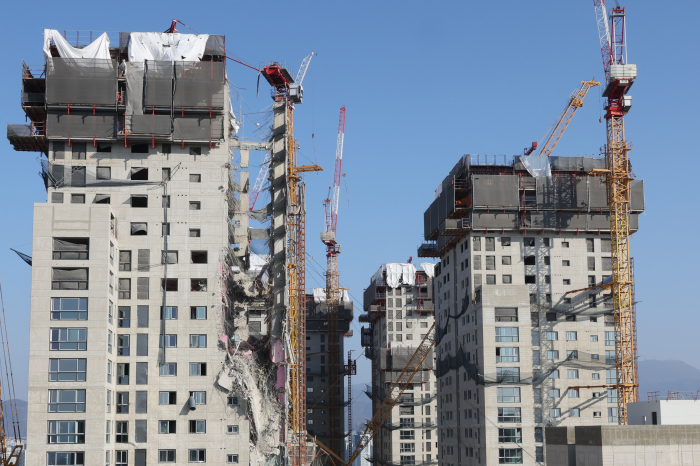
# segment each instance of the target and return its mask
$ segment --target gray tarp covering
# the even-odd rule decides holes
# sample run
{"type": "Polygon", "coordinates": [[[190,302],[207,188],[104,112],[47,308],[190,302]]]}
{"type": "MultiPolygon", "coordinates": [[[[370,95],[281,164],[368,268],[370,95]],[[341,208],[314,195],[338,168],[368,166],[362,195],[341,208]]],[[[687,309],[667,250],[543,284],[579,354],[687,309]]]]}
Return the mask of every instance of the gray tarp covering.
{"type": "Polygon", "coordinates": [[[96,105],[101,106],[105,105],[114,106],[116,102],[117,80],[117,65],[115,60],[64,58],[46,58],[46,103],[50,105],[55,104],[96,105]]]}
{"type": "MultiPolygon", "coordinates": [[[[127,86],[126,121],[128,134],[169,135],[172,131],[172,120],[170,115],[154,114],[144,114],[143,107],[145,63],[128,63],[126,80],[127,86]]],[[[165,93],[164,105],[170,108],[171,90],[171,83],[169,80],[161,86],[165,93]]],[[[157,86],[161,81],[155,77],[149,84],[156,89],[160,90],[157,86]]],[[[168,64],[168,70],[172,70],[172,64],[168,64]]]]}
{"type": "Polygon", "coordinates": [[[531,212],[530,217],[530,223],[529,227],[534,228],[556,228],[556,213],[552,211],[543,211],[541,212],[531,212]]]}
{"type": "Polygon", "coordinates": [[[637,214],[630,214],[629,219],[629,229],[630,233],[634,233],[638,230],[639,220],[639,215],[637,214]]]}
{"type": "Polygon", "coordinates": [[[32,136],[32,129],[31,125],[26,124],[7,124],[7,138],[11,139],[15,137],[28,137],[32,136]]]}
{"type": "Polygon", "coordinates": [[[473,229],[481,229],[488,228],[499,229],[504,228],[509,229],[513,229],[517,228],[517,224],[518,214],[514,212],[512,213],[496,213],[474,212],[471,221],[473,229]]]}
{"type": "Polygon", "coordinates": [[[88,251],[89,247],[87,237],[83,240],[77,240],[82,242],[76,242],[66,238],[62,239],[54,238],[53,241],[53,251],[88,251]]]}
{"type": "Polygon", "coordinates": [[[170,108],[172,104],[173,92],[173,64],[168,61],[158,61],[148,60],[145,62],[146,70],[146,77],[145,98],[144,102],[146,106],[165,107],[170,108]]]}
{"type": "Polygon", "coordinates": [[[128,134],[166,135],[170,135],[172,131],[172,120],[170,115],[159,115],[146,114],[142,115],[132,115],[128,121],[132,124],[128,134]]]}
{"type": "Polygon", "coordinates": [[[588,204],[587,189],[587,177],[561,177],[554,177],[556,186],[556,208],[586,208],[588,204]]]}
{"type": "Polygon", "coordinates": [[[98,113],[94,115],[90,112],[79,112],[72,110],[69,115],[66,111],[51,111],[47,116],[47,137],[61,137],[70,138],[85,137],[105,139],[112,139],[116,138],[116,113],[104,114],[98,113]]]}
{"type": "Polygon", "coordinates": [[[251,239],[269,240],[270,238],[270,233],[269,229],[249,228],[250,238],[251,239]]]}
{"type": "Polygon", "coordinates": [[[587,222],[588,223],[587,228],[590,230],[610,230],[610,216],[608,212],[603,214],[589,214],[587,222]]]}
{"type": "Polygon", "coordinates": [[[607,190],[604,177],[591,176],[588,177],[589,191],[589,201],[591,209],[600,209],[602,208],[607,209],[607,190]]]}
{"type": "Polygon", "coordinates": [[[225,35],[209,35],[206,44],[204,54],[207,55],[226,55],[225,40],[225,35]]]}
{"type": "Polygon", "coordinates": [[[174,117],[174,126],[173,139],[177,141],[182,139],[189,140],[199,140],[203,141],[210,140],[218,140],[223,139],[223,116],[214,116],[211,118],[208,115],[204,116],[196,116],[174,117]]]}
{"type": "Polygon", "coordinates": [[[536,177],[536,188],[537,204],[539,208],[554,208],[556,195],[555,184],[555,178],[551,177],[536,177]]]}
{"type": "Polygon", "coordinates": [[[556,229],[576,229],[585,230],[587,225],[586,224],[586,214],[579,214],[563,212],[557,213],[556,224],[556,229]]]}
{"type": "Polygon", "coordinates": [[[473,202],[474,206],[505,207],[519,207],[518,190],[518,177],[513,175],[473,175],[472,180],[474,197],[473,202]]]}
{"type": "Polygon", "coordinates": [[[174,104],[175,108],[184,107],[215,108],[219,109],[224,108],[225,101],[224,94],[225,66],[223,62],[175,62],[175,81],[174,104]]]}
{"type": "Polygon", "coordinates": [[[132,235],[138,232],[147,232],[147,223],[131,223],[131,233],[132,235]]]}
{"type": "Polygon", "coordinates": [[[80,281],[88,281],[88,268],[52,268],[52,280],[59,281],[67,280],[80,281]]]}
{"type": "Polygon", "coordinates": [[[631,182],[630,189],[631,200],[631,204],[630,209],[634,211],[642,211],[645,209],[644,186],[644,180],[636,180],[631,182]]]}
{"type": "Polygon", "coordinates": [[[580,171],[584,170],[584,166],[583,157],[561,157],[551,156],[551,164],[553,169],[559,171],[580,171]]]}

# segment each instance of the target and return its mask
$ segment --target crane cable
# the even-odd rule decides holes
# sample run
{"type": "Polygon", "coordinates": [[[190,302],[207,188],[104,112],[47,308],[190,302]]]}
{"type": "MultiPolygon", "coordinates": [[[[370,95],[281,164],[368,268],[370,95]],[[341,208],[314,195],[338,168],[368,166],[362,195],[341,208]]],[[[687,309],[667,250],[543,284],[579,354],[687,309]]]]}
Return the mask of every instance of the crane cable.
{"type": "Polygon", "coordinates": [[[4,301],[1,284],[0,285],[0,303],[2,306],[2,322],[0,326],[0,344],[2,344],[3,354],[5,362],[5,369],[10,400],[11,418],[15,440],[21,440],[21,429],[19,423],[18,409],[16,403],[16,393],[13,375],[9,344],[9,337],[7,331],[6,317],[4,305],[4,301]],[[9,375],[8,372],[8,366],[9,368],[9,375]]]}

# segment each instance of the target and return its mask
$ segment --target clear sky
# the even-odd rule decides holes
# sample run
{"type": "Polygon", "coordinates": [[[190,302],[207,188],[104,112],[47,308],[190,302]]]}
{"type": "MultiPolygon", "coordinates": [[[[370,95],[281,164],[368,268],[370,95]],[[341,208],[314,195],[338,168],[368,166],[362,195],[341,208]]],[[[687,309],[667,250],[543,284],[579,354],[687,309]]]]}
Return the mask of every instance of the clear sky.
{"type": "MultiPolygon", "coordinates": [[[[301,147],[300,163],[318,162],[326,171],[307,175],[309,265],[319,271],[326,266],[324,251],[318,235],[323,228],[323,201],[331,184],[339,107],[347,105],[346,139],[338,234],[343,250],[339,262],[342,283],[356,299],[356,317],[361,313],[363,290],[381,262],[405,262],[421,242],[423,213],[433,199],[433,191],[462,154],[518,154],[533,141],[540,141],[566,105],[568,97],[583,79],[602,79],[603,73],[592,1],[405,2],[240,2],[124,1],[114,3],[77,1],[69,2],[8,2],[4,7],[2,37],[4,72],[0,74],[0,112],[7,123],[25,122],[19,105],[21,63],[42,64],[42,29],[109,31],[164,31],[176,17],[200,33],[225,34],[229,52],[256,66],[271,61],[286,61],[294,72],[311,49],[317,51],[305,80],[305,100],[295,113],[296,134],[301,147]]],[[[667,6],[651,0],[619,1],[627,7],[629,61],[638,65],[638,78],[632,89],[633,107],[627,118],[627,136],[634,148],[630,155],[636,177],[645,180],[646,210],[631,244],[635,264],[640,358],[679,359],[700,368],[700,355],[697,350],[698,302],[696,297],[698,249],[693,238],[699,229],[699,215],[690,208],[698,194],[697,168],[698,94],[691,89],[699,78],[699,2],[682,2],[667,6]]],[[[32,204],[46,201],[36,153],[14,152],[7,141],[0,151],[4,164],[0,174],[0,215],[0,271],[19,398],[26,397],[29,333],[30,269],[9,248],[31,254],[32,204]]],[[[605,125],[599,122],[603,102],[594,88],[557,147],[555,155],[594,155],[605,142],[605,125]]],[[[267,84],[261,79],[260,96],[256,97],[257,72],[229,61],[227,74],[242,96],[244,113],[261,112],[271,104],[267,84]]],[[[370,365],[361,357],[355,382],[369,382],[370,365]]],[[[255,137],[255,115],[244,115],[243,136],[255,137]]],[[[309,286],[322,286],[323,279],[313,270],[307,271],[309,286]]],[[[355,337],[345,343],[359,351],[359,324],[354,322],[355,337]]],[[[251,162],[259,165],[260,153],[251,162]]]]}

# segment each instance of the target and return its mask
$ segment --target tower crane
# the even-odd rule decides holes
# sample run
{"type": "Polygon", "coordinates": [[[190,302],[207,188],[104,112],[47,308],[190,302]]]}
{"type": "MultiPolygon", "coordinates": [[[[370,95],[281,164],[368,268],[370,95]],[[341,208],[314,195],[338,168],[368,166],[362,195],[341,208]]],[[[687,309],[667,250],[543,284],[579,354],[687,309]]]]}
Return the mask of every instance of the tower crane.
{"type": "MultiPolygon", "coordinates": [[[[304,194],[305,186],[301,181],[301,173],[323,170],[317,165],[297,166],[298,143],[294,135],[294,120],[293,116],[295,105],[303,102],[303,89],[300,82],[295,83],[288,70],[278,63],[272,62],[261,70],[263,76],[274,89],[272,96],[275,102],[283,102],[285,106],[286,135],[284,141],[287,157],[284,165],[286,178],[285,255],[286,278],[285,282],[288,299],[286,325],[290,353],[288,357],[288,378],[289,382],[286,395],[288,412],[287,456],[291,466],[305,466],[310,462],[306,450],[307,443],[306,420],[306,341],[305,238],[306,218],[304,194]]],[[[303,79],[310,60],[307,56],[306,64],[302,63],[302,69],[298,75],[303,79]]]]}
{"type": "MultiPolygon", "coordinates": [[[[341,247],[337,240],[337,224],[344,141],[346,110],[344,105],[340,110],[333,184],[330,188],[328,198],[324,200],[325,220],[325,231],[321,233],[321,241],[327,246],[326,299],[328,331],[328,338],[329,380],[333,382],[339,380],[340,352],[340,347],[338,327],[338,311],[341,294],[337,264],[337,257],[341,251],[341,247]]],[[[344,429],[342,411],[342,397],[340,389],[341,384],[335,384],[329,388],[329,448],[335,452],[341,452],[344,429]]]]}
{"type": "Polygon", "coordinates": [[[2,317],[0,323],[0,345],[2,348],[3,359],[1,361],[5,371],[5,380],[0,382],[0,466],[16,466],[19,462],[24,447],[21,441],[21,434],[18,415],[13,377],[8,334],[4,306],[4,300],[2,296],[2,289],[0,284],[0,303],[2,306],[2,317]],[[7,448],[9,434],[6,424],[5,407],[10,407],[10,421],[13,431],[15,444],[9,453],[7,448]],[[8,399],[6,400],[3,393],[3,385],[7,390],[8,399]]]}
{"type": "Polygon", "coordinates": [[[608,21],[605,0],[593,0],[595,10],[606,81],[603,96],[607,98],[605,111],[607,142],[604,150],[607,168],[594,170],[605,175],[607,198],[610,214],[610,225],[612,260],[611,291],[614,311],[615,341],[617,384],[618,422],[623,425],[627,423],[627,403],[636,401],[638,388],[636,358],[633,266],[629,246],[630,185],[632,178],[628,154],[631,149],[625,138],[624,116],[631,108],[631,98],[627,94],[636,77],[636,65],[627,63],[625,16],[625,9],[618,6],[613,8],[608,21]]]}

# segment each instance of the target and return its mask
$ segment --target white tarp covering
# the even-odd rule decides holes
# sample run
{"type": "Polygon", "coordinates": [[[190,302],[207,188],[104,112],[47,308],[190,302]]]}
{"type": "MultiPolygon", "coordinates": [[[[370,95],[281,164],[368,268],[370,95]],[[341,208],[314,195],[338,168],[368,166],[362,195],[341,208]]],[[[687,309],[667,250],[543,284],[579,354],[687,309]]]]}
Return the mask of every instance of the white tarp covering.
{"type": "Polygon", "coordinates": [[[202,60],[209,35],[207,34],[196,35],[190,34],[178,34],[147,32],[131,32],[128,44],[128,56],[130,62],[142,62],[146,60],[175,61],[188,61],[194,62],[202,60]]]}
{"type": "Polygon", "coordinates": [[[318,304],[325,303],[326,301],[326,290],[323,288],[313,288],[314,303],[318,304]]]}
{"type": "Polygon", "coordinates": [[[250,255],[250,272],[260,272],[264,267],[270,260],[270,255],[263,255],[252,253],[250,255]]]}
{"type": "Polygon", "coordinates": [[[423,270],[429,278],[433,278],[435,274],[434,272],[435,264],[429,263],[421,263],[420,266],[421,266],[423,270]]]}
{"type": "Polygon", "coordinates": [[[532,155],[528,156],[522,155],[524,156],[520,156],[520,160],[523,164],[532,177],[538,177],[545,176],[547,177],[551,177],[551,171],[549,157],[546,155],[532,155]]]}
{"type": "Polygon", "coordinates": [[[411,286],[415,285],[415,280],[416,268],[413,264],[389,263],[385,264],[386,270],[386,284],[392,288],[398,287],[400,283],[411,286]]]}
{"type": "Polygon", "coordinates": [[[43,50],[46,57],[51,57],[50,45],[53,40],[61,58],[80,58],[103,59],[110,59],[109,45],[110,43],[107,33],[104,33],[90,44],[82,48],[76,48],[70,45],[57,30],[44,29],[44,43],[43,50]]]}
{"type": "Polygon", "coordinates": [[[341,301],[345,303],[350,303],[351,301],[348,290],[342,290],[342,292],[341,301]]]}

